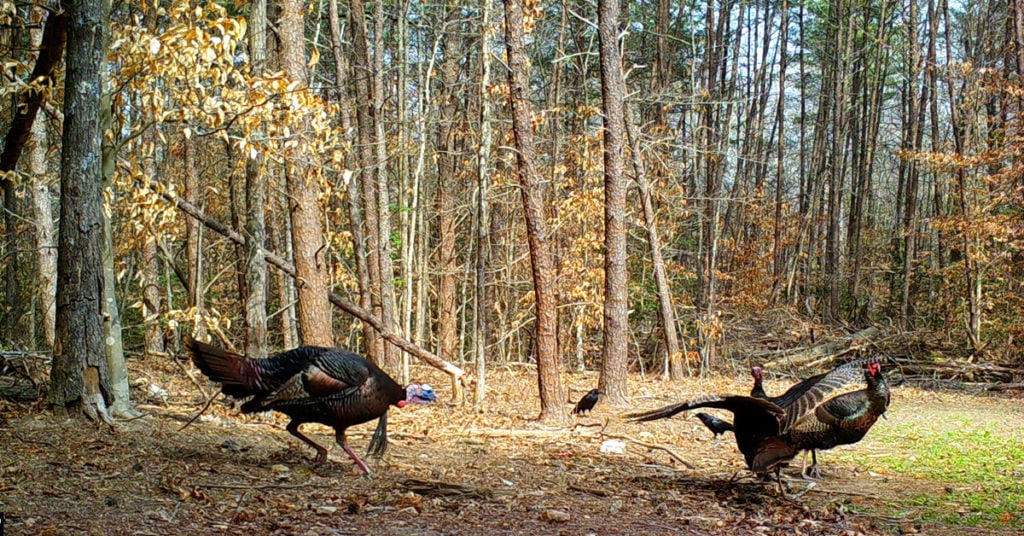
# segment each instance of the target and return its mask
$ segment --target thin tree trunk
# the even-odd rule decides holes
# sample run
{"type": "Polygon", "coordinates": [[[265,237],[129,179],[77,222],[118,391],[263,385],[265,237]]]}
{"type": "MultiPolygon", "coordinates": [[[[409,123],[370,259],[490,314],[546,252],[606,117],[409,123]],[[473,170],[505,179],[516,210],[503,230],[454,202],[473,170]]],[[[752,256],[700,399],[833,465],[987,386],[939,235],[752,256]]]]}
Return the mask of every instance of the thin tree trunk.
{"type": "Polygon", "coordinates": [[[631,120],[628,104],[624,103],[625,127],[630,145],[630,155],[639,191],[648,239],[659,304],[659,312],[666,348],[666,365],[665,375],[672,380],[680,380],[686,376],[685,363],[676,327],[676,318],[673,306],[672,291],[663,257],[650,185],[641,155],[639,136],[631,120]]]}
{"type": "MultiPolygon", "coordinates": [[[[245,281],[246,293],[244,322],[245,336],[244,354],[253,357],[263,357],[267,355],[267,268],[263,252],[266,242],[266,193],[267,189],[266,170],[262,153],[258,148],[267,142],[260,128],[248,135],[257,142],[251,153],[242,155],[245,160],[245,198],[246,214],[245,225],[247,237],[245,252],[245,281]]],[[[260,76],[265,68],[267,53],[266,35],[267,23],[267,0],[254,0],[250,6],[249,24],[250,75],[260,76]]]]}
{"type": "MultiPolygon", "coordinates": [[[[52,349],[54,344],[55,331],[55,304],[57,273],[57,248],[51,202],[50,183],[48,175],[47,160],[49,144],[46,123],[42,120],[33,122],[31,133],[31,149],[29,163],[30,167],[36,238],[38,284],[36,289],[42,320],[45,347],[52,349]]],[[[30,35],[33,48],[37,48],[41,45],[43,31],[33,30],[30,35]]],[[[33,17],[36,22],[40,22],[45,12],[39,8],[33,8],[33,17]]]]}
{"type": "Polygon", "coordinates": [[[488,298],[487,279],[490,257],[489,175],[491,163],[491,145],[493,141],[493,135],[491,123],[491,102],[488,90],[491,78],[490,59],[490,31],[491,1],[481,0],[482,19],[480,29],[480,76],[478,97],[480,104],[480,143],[477,153],[477,228],[474,306],[473,352],[475,357],[477,382],[474,397],[474,405],[478,410],[483,409],[486,393],[486,365],[489,360],[487,351],[488,327],[488,319],[491,303],[488,298]]]}
{"type": "Polygon", "coordinates": [[[438,104],[440,111],[438,130],[438,149],[434,159],[437,163],[438,183],[436,194],[437,233],[438,245],[435,269],[439,275],[436,306],[437,328],[439,355],[451,360],[455,355],[459,340],[457,325],[456,286],[457,271],[455,195],[459,189],[458,157],[456,146],[456,136],[460,133],[455,123],[465,112],[459,102],[460,98],[457,93],[458,71],[461,58],[459,33],[449,26],[457,24],[456,18],[462,15],[458,9],[449,9],[444,27],[449,30],[445,32],[443,60],[440,66],[440,78],[442,90],[438,104]]]}
{"type": "MultiPolygon", "coordinates": [[[[384,116],[385,87],[384,80],[385,73],[384,58],[386,54],[384,44],[385,25],[382,1],[374,2],[375,27],[374,32],[373,79],[373,113],[375,160],[373,185],[376,190],[378,247],[381,249],[377,260],[380,264],[381,312],[381,319],[389,330],[400,329],[395,316],[396,302],[392,256],[390,211],[390,197],[388,185],[387,160],[388,160],[384,116]]],[[[399,371],[401,362],[398,349],[391,345],[382,345],[381,366],[394,374],[399,371]]]]}
{"type": "Polygon", "coordinates": [[[786,142],[786,85],[788,62],[788,42],[789,34],[788,30],[789,20],[788,16],[789,6],[788,0],[782,0],[780,11],[780,30],[779,45],[780,49],[778,89],[776,115],[777,134],[776,157],[776,180],[773,222],[773,272],[772,301],[778,301],[783,286],[782,284],[785,273],[785,263],[784,250],[782,242],[782,218],[783,204],[786,185],[785,177],[786,173],[785,166],[786,142]]]}
{"type": "Polygon", "coordinates": [[[548,238],[541,179],[539,175],[532,123],[533,113],[528,98],[528,75],[529,63],[525,54],[524,39],[523,0],[504,0],[506,19],[506,42],[509,73],[510,102],[516,150],[517,171],[523,203],[532,267],[536,316],[535,327],[535,348],[541,409],[539,419],[543,422],[563,423],[567,418],[563,402],[565,394],[562,388],[560,374],[561,367],[557,336],[557,301],[555,281],[555,267],[548,238]]]}
{"type": "Polygon", "coordinates": [[[625,210],[627,187],[624,175],[624,159],[625,133],[623,105],[625,90],[619,54],[619,19],[621,12],[620,0],[598,0],[598,21],[604,126],[604,152],[605,245],[604,324],[601,373],[599,383],[608,404],[614,407],[627,406],[628,346],[629,333],[628,318],[628,287],[625,210]]]}
{"type": "MultiPolygon", "coordinates": [[[[368,292],[372,312],[379,317],[383,317],[383,297],[381,263],[380,259],[381,251],[380,241],[385,238],[379,235],[379,205],[377,201],[376,177],[373,172],[376,168],[374,147],[376,147],[374,113],[370,82],[372,73],[368,48],[365,7],[362,0],[351,0],[349,7],[349,12],[354,54],[352,70],[355,85],[359,159],[361,171],[358,176],[362,194],[362,211],[365,225],[364,245],[356,244],[356,248],[363,247],[366,251],[368,292]]],[[[377,333],[370,331],[365,334],[368,357],[381,364],[385,358],[383,342],[377,333]]]]}
{"type": "MultiPolygon", "coordinates": [[[[207,327],[204,318],[204,286],[202,244],[203,234],[201,225],[194,221],[188,220],[186,224],[186,255],[188,279],[187,287],[188,305],[193,313],[191,335],[198,340],[207,340],[207,327]]],[[[194,142],[186,137],[182,141],[184,153],[185,181],[185,200],[193,205],[204,206],[199,202],[200,196],[200,190],[194,142]]]]}
{"type": "MultiPolygon", "coordinates": [[[[359,176],[346,171],[343,177],[348,208],[349,226],[352,237],[360,306],[366,309],[372,309],[369,276],[366,251],[363,246],[366,226],[362,210],[362,199],[359,176]]],[[[342,53],[341,21],[337,0],[329,0],[329,11],[332,47],[335,63],[338,97],[341,109],[339,113],[341,127],[347,138],[352,141],[350,132],[353,130],[351,121],[352,109],[352,102],[346,82],[349,76],[350,69],[347,56],[342,53]]],[[[378,349],[372,345],[372,341],[379,341],[368,324],[362,323],[367,355],[372,359],[376,359],[378,349]]]]}

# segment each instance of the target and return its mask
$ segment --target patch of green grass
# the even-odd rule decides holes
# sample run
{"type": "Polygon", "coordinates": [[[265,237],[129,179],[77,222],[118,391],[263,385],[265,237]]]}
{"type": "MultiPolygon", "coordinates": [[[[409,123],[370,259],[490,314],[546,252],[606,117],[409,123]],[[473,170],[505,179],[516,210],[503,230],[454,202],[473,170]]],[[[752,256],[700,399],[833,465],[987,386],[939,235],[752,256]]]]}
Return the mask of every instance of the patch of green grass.
{"type": "MultiPolygon", "coordinates": [[[[953,417],[959,422],[947,424],[947,430],[922,430],[918,425],[904,424],[872,431],[872,441],[884,447],[885,454],[870,457],[870,471],[883,469],[915,479],[918,483],[904,495],[896,498],[898,510],[916,512],[920,520],[955,526],[988,527],[992,528],[1024,526],[1024,437],[1012,433],[1000,434],[985,425],[974,424],[969,417],[953,417]]],[[[846,453],[850,460],[864,462],[854,453],[846,453]]]]}

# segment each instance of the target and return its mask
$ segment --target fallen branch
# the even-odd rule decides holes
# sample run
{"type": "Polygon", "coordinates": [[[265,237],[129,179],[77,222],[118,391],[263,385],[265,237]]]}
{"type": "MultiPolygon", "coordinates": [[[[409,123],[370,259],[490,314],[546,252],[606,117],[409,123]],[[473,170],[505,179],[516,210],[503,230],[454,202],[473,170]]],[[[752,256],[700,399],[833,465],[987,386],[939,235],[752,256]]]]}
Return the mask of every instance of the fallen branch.
{"type": "MultiPolygon", "coordinates": [[[[383,322],[372,313],[334,293],[330,293],[328,297],[332,304],[369,325],[387,341],[420,360],[450,375],[455,386],[474,387],[477,380],[473,376],[454,364],[416,345],[385,326],[383,322]]],[[[246,246],[246,237],[219,221],[211,217],[198,207],[152,183],[150,188],[169,201],[175,203],[180,210],[238,245],[246,246]]],[[[283,258],[264,249],[264,256],[267,262],[294,278],[296,274],[294,266],[283,258]]]]}
{"type": "Polygon", "coordinates": [[[594,495],[602,497],[608,497],[612,493],[604,489],[598,488],[591,488],[582,486],[575,484],[571,484],[566,488],[573,491],[577,491],[594,495]]]}
{"type": "Polygon", "coordinates": [[[228,489],[251,490],[274,489],[291,489],[314,488],[322,488],[331,487],[331,484],[296,484],[292,485],[272,484],[221,484],[197,482],[190,485],[197,487],[212,489],[228,489]]]}
{"type": "Polygon", "coordinates": [[[796,367],[810,367],[829,363],[838,357],[847,353],[864,348],[872,342],[882,332],[876,327],[869,327],[860,331],[830,342],[809,348],[780,350],[759,354],[763,357],[782,354],[762,365],[765,369],[779,366],[784,364],[796,367]]]}
{"type": "Polygon", "coordinates": [[[639,446],[654,450],[659,450],[665,452],[672,458],[684,466],[688,469],[695,469],[695,466],[678,455],[668,447],[660,444],[650,443],[636,439],[627,435],[601,433],[602,436],[612,439],[618,439],[630,442],[639,446]]]}

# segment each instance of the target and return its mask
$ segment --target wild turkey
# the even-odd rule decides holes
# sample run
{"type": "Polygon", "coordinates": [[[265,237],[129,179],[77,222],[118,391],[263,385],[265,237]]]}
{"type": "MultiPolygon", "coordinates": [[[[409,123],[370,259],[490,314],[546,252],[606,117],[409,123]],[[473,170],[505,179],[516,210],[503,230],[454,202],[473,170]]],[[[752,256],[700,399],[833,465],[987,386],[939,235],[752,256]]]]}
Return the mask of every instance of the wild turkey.
{"type": "Polygon", "coordinates": [[[348,427],[377,419],[378,423],[369,445],[368,454],[375,456],[383,454],[387,447],[387,414],[390,406],[402,407],[411,403],[429,403],[437,397],[428,384],[411,384],[404,389],[375,364],[347,350],[307,346],[280,353],[265,359],[253,359],[186,337],[184,343],[197,367],[211,380],[221,384],[222,393],[237,399],[249,399],[240,407],[243,413],[278,411],[291,417],[287,431],[316,450],[315,465],[323,464],[327,458],[327,450],[300,432],[298,427],[305,423],[320,423],[334,428],[337,442],[361,470],[369,476],[369,469],[347,444],[345,432],[348,427]]]}
{"type": "Polygon", "coordinates": [[[775,473],[781,491],[782,487],[779,471],[799,452],[800,448],[791,443],[786,435],[793,426],[812,413],[830,396],[855,380],[860,373],[857,366],[881,361],[877,356],[845,364],[827,373],[792,402],[786,409],[771,401],[748,396],[714,396],[676,404],[649,411],[626,415],[629,419],[639,422],[668,418],[684,411],[702,408],[717,408],[734,413],[733,430],[738,448],[743,455],[749,470],[759,474],[775,473]]]}
{"type": "MultiPolygon", "coordinates": [[[[786,392],[779,396],[773,397],[768,396],[763,387],[763,368],[759,366],[751,366],[751,374],[754,380],[754,384],[751,390],[750,396],[770,401],[778,405],[784,409],[790,405],[828,374],[827,372],[816,375],[805,379],[790,387],[786,392]]],[[[804,457],[804,466],[806,466],[806,451],[804,457]]],[[[812,448],[812,455],[816,456],[812,448]]]]}
{"type": "Polygon", "coordinates": [[[808,473],[806,466],[806,452],[804,459],[804,467],[801,472],[806,477],[816,478],[820,476],[816,456],[816,450],[826,450],[841,445],[846,445],[859,442],[887,409],[890,402],[890,388],[879,363],[870,363],[864,366],[864,377],[867,384],[867,388],[833,397],[817,407],[814,412],[792,426],[785,439],[797,449],[810,450],[812,457],[812,465],[808,473]]]}
{"type": "Polygon", "coordinates": [[[707,413],[700,412],[695,415],[713,434],[713,439],[726,432],[735,430],[732,424],[707,413]]]}
{"type": "Polygon", "coordinates": [[[571,413],[574,415],[581,414],[584,412],[590,412],[596,404],[598,402],[599,396],[603,394],[603,391],[596,389],[592,389],[582,397],[577,403],[571,413]]]}

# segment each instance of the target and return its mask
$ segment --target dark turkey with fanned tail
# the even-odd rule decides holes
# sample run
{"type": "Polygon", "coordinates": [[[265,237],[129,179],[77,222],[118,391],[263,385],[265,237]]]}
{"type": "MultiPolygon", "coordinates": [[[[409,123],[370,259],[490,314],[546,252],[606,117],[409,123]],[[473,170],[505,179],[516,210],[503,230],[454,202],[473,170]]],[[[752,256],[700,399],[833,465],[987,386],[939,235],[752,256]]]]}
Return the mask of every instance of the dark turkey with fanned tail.
{"type": "Polygon", "coordinates": [[[841,390],[861,375],[861,368],[880,361],[880,357],[872,357],[847,363],[823,375],[814,382],[800,387],[801,393],[792,395],[792,399],[785,408],[772,401],[750,396],[714,396],[676,404],[645,412],[626,415],[628,419],[640,422],[668,418],[684,411],[702,408],[716,408],[734,413],[733,430],[738,448],[743,455],[749,469],[756,473],[774,472],[781,490],[780,469],[796,456],[801,449],[789,440],[788,431],[811,414],[833,394],[841,390]]]}
{"type": "Polygon", "coordinates": [[[891,401],[889,385],[878,363],[871,363],[864,366],[864,377],[867,384],[867,388],[836,396],[816,407],[814,412],[792,426],[785,440],[796,448],[803,450],[810,450],[813,460],[810,469],[806,469],[806,452],[804,459],[803,475],[813,478],[820,477],[816,456],[816,450],[827,450],[837,446],[853,444],[861,441],[880,416],[884,415],[891,401]]]}
{"type": "Polygon", "coordinates": [[[300,432],[299,425],[306,423],[320,423],[334,428],[337,442],[364,473],[369,474],[370,470],[348,445],[344,434],[348,427],[377,419],[378,423],[369,445],[368,454],[376,456],[383,454],[387,447],[387,414],[390,406],[404,407],[407,403],[429,403],[437,398],[432,388],[425,384],[411,384],[404,388],[373,363],[347,350],[307,346],[280,353],[265,359],[253,359],[186,337],[184,343],[195,365],[211,380],[220,384],[223,393],[237,399],[249,399],[240,406],[243,413],[278,411],[292,418],[286,430],[316,450],[315,464],[323,464],[327,458],[327,450],[300,432]]]}

